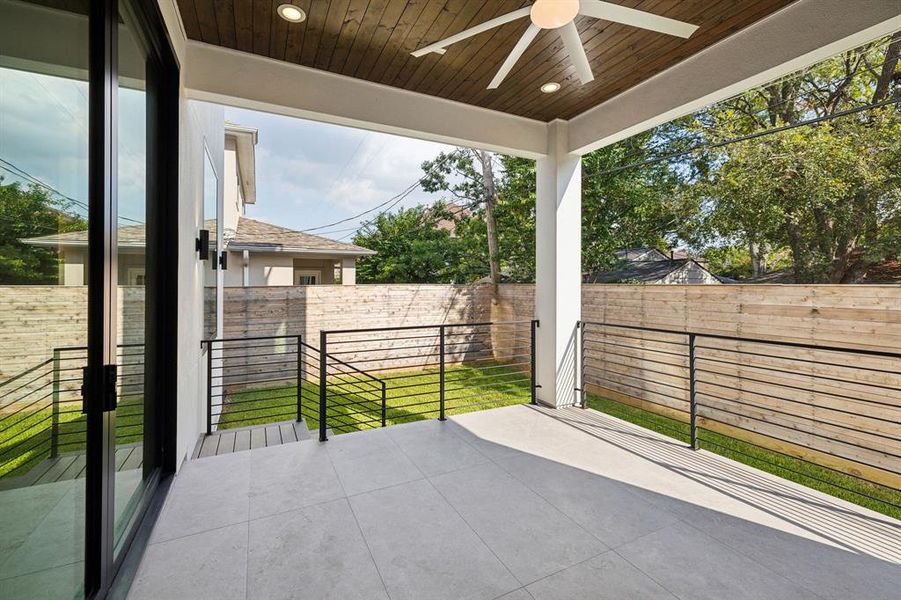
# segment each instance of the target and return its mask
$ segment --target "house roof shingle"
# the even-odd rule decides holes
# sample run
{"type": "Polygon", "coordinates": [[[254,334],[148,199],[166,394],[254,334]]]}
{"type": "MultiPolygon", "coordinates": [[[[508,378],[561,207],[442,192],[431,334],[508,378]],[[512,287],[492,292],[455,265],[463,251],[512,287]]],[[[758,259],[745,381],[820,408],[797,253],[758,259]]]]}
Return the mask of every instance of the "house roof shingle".
{"type": "MultiPolygon", "coordinates": [[[[351,256],[366,256],[375,254],[374,251],[353,244],[349,244],[240,216],[236,232],[225,231],[225,249],[242,250],[275,251],[305,253],[334,253],[351,256]]],[[[32,238],[23,241],[32,244],[38,245],[85,246],[88,240],[87,231],[77,231],[32,238]]],[[[134,225],[118,228],[119,246],[141,247],[145,246],[145,225],[134,225]]],[[[215,233],[216,225],[215,221],[210,220],[205,222],[205,228],[215,233]]]]}

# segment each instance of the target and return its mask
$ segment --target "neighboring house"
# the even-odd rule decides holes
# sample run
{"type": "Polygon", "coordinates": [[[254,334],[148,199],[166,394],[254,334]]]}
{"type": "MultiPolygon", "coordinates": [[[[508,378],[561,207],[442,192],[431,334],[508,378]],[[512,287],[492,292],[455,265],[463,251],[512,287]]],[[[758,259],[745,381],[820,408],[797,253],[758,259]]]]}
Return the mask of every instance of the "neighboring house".
{"type": "Polygon", "coordinates": [[[443,208],[449,213],[449,218],[438,219],[435,228],[449,231],[451,237],[456,237],[456,228],[459,222],[472,216],[472,211],[466,207],[452,202],[446,202],[443,208]]]}
{"type": "MultiPolygon", "coordinates": [[[[346,285],[356,284],[356,263],[359,258],[376,254],[369,249],[282,227],[246,217],[246,205],[256,203],[255,174],[255,147],[258,135],[257,130],[226,122],[223,186],[223,249],[226,254],[226,268],[223,280],[226,287],[311,285],[340,283],[346,285]]],[[[86,281],[87,231],[79,231],[22,240],[27,244],[55,247],[60,253],[61,282],[65,285],[84,285],[86,281]]],[[[142,224],[118,228],[118,268],[120,285],[144,285],[145,228],[142,224]]],[[[206,267],[206,286],[214,285],[213,261],[209,260],[206,267]]],[[[205,227],[211,231],[211,239],[215,239],[216,220],[208,220],[205,227]]]]}
{"type": "Polygon", "coordinates": [[[585,278],[587,283],[625,283],[648,284],[719,284],[723,282],[701,263],[689,257],[684,252],[676,251],[683,257],[671,258],[654,248],[632,248],[615,251],[619,261],[615,269],[589,275],[585,278]]]}

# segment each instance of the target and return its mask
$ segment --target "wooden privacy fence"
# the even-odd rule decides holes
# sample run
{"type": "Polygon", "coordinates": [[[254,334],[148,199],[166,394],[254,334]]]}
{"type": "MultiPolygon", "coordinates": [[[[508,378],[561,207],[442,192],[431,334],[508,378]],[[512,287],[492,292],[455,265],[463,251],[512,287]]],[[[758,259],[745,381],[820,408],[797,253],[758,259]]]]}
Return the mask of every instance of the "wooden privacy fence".
{"type": "MultiPolygon", "coordinates": [[[[901,405],[898,391],[901,387],[901,354],[876,351],[815,348],[806,344],[787,342],[764,342],[720,336],[586,322],[582,328],[585,385],[589,392],[685,422],[695,421],[696,426],[901,490],[901,405]]],[[[705,444],[716,444],[715,440],[702,438],[705,444]]]]}
{"type": "MultiPolygon", "coordinates": [[[[882,484],[901,489],[901,355],[895,355],[901,348],[901,286],[768,285],[681,286],[677,285],[582,285],[582,317],[587,323],[584,338],[585,383],[589,392],[688,423],[693,388],[699,427],[882,484]]],[[[501,286],[493,318],[520,318],[533,310],[534,287],[527,285],[501,286]]]]}

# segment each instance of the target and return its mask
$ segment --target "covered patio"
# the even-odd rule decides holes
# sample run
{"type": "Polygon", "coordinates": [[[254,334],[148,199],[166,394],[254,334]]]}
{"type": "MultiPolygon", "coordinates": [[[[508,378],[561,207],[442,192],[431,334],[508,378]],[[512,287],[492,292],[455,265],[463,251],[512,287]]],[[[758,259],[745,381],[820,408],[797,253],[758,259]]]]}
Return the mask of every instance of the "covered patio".
{"type": "Polygon", "coordinates": [[[890,599],[901,586],[901,530],[893,519],[703,451],[694,451],[673,440],[594,411],[575,408],[557,410],[522,405],[332,437],[327,444],[309,440],[196,460],[185,466],[172,487],[131,590],[130,598],[486,598],[524,599],[577,598],[673,598],[890,599]]]}

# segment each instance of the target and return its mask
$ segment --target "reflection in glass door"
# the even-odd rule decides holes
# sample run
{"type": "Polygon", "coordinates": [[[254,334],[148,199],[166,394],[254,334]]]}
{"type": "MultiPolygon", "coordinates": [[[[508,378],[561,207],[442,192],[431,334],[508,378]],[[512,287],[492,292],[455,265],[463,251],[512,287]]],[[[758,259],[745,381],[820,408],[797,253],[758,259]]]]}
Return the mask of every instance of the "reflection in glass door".
{"type": "Polygon", "coordinates": [[[174,434],[174,426],[162,433],[163,411],[154,399],[174,397],[171,369],[159,369],[160,356],[175,356],[160,350],[163,329],[172,340],[173,282],[164,274],[159,257],[175,244],[174,224],[167,224],[158,198],[174,198],[176,167],[159,156],[177,154],[177,69],[168,48],[154,3],[97,0],[82,2],[0,0],[0,597],[70,599],[107,591],[154,489],[161,465],[174,469],[161,449],[174,434]]]}
{"type": "Polygon", "coordinates": [[[114,506],[113,546],[118,556],[142,496],[146,477],[153,473],[153,465],[145,465],[145,415],[152,410],[151,398],[145,394],[145,332],[146,328],[148,204],[147,170],[148,148],[147,128],[148,110],[147,77],[147,53],[140,28],[129,2],[119,1],[118,5],[119,25],[117,38],[118,64],[118,80],[116,113],[117,139],[116,199],[117,203],[116,288],[116,315],[117,403],[113,422],[115,446],[112,467],[114,471],[114,506]]]}
{"type": "Polygon", "coordinates": [[[84,12],[50,9],[35,3],[0,0],[0,596],[14,598],[51,597],[70,598],[83,596],[85,510],[86,424],[82,413],[81,370],[86,364],[87,325],[88,133],[88,49],[87,16],[84,12]]]}

